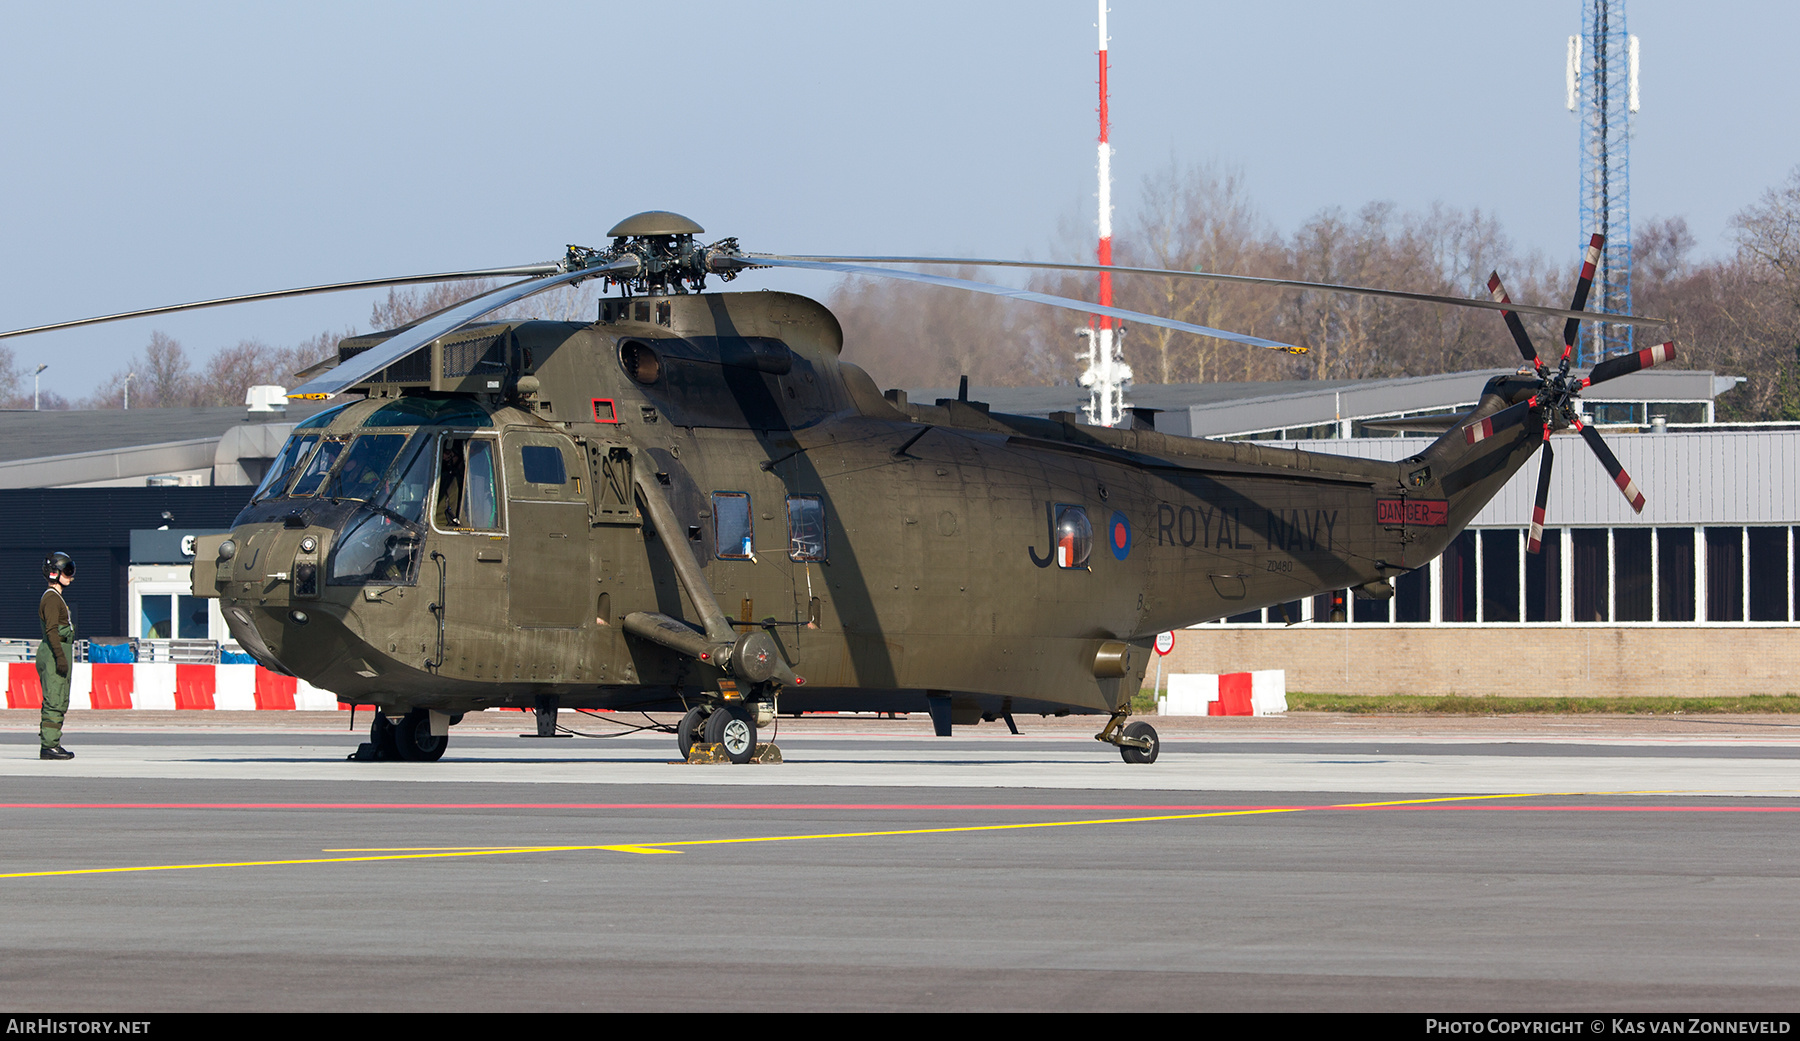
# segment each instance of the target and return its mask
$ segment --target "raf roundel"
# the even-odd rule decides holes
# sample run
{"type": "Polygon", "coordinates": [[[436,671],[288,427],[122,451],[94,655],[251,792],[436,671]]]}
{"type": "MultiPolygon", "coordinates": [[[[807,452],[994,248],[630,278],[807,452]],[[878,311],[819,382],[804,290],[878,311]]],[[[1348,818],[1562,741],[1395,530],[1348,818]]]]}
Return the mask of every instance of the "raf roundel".
{"type": "Polygon", "coordinates": [[[1118,560],[1124,560],[1128,556],[1131,543],[1131,530],[1127,517],[1121,512],[1115,511],[1111,517],[1108,529],[1108,541],[1114,555],[1118,560]]]}

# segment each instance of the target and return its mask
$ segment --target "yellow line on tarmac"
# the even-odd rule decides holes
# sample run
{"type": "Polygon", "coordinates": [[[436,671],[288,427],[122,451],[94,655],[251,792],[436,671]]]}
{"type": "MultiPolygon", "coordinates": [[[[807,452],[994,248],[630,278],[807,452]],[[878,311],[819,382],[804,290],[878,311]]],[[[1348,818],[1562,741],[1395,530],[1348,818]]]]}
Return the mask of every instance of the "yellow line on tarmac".
{"type": "MultiPolygon", "coordinates": [[[[647,854],[679,853],[683,847],[988,832],[1119,824],[1145,823],[1305,812],[1320,809],[1352,809],[1496,799],[1537,797],[1546,793],[1515,793],[1492,795],[1441,797],[1321,806],[1274,807],[1164,815],[813,834],[802,834],[597,845],[557,845],[498,847],[407,848],[388,851],[366,851],[371,855],[276,860],[155,865],[0,873],[0,879],[222,868],[264,867],[488,856],[522,853],[608,851],[647,854]]],[[[325,850],[321,852],[364,852],[325,850]]]]}

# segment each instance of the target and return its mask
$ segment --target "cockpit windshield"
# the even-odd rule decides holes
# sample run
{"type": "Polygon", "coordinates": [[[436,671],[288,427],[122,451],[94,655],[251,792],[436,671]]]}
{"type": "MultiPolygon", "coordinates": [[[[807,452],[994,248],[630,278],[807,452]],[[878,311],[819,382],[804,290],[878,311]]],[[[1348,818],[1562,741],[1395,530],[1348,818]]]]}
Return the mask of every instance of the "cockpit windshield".
{"type": "Polygon", "coordinates": [[[365,434],[354,439],[326,487],[324,494],[327,498],[371,500],[386,486],[383,480],[408,436],[404,434],[365,434]]]}
{"type": "Polygon", "coordinates": [[[437,436],[423,431],[408,439],[406,435],[363,435],[351,446],[329,487],[342,492],[342,498],[362,498],[368,505],[355,511],[343,525],[332,550],[327,582],[334,585],[379,583],[410,584],[416,579],[419,552],[424,536],[422,520],[435,468],[437,436]],[[361,474],[381,475],[365,488],[361,474]]]}

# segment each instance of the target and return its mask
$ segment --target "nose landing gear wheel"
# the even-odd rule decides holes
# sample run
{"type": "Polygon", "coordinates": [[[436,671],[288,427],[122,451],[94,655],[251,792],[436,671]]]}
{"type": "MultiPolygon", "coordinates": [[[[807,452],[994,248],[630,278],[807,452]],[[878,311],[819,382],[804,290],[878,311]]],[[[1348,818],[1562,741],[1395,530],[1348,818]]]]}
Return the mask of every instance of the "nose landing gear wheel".
{"type": "Polygon", "coordinates": [[[755,754],[757,732],[754,720],[739,708],[723,708],[714,712],[706,721],[704,735],[706,742],[719,744],[733,764],[749,763],[755,754]]]}
{"type": "Polygon", "coordinates": [[[393,739],[400,758],[409,761],[431,762],[439,760],[444,754],[448,741],[448,736],[436,736],[431,733],[428,711],[422,709],[414,709],[393,728],[393,739]]]}
{"type": "Polygon", "coordinates": [[[1121,744],[1118,749],[1126,763],[1148,764],[1156,761],[1160,748],[1160,740],[1155,730],[1150,724],[1141,721],[1129,724],[1122,730],[1122,737],[1129,739],[1148,740],[1148,748],[1144,749],[1121,744]]]}
{"type": "Polygon", "coordinates": [[[712,713],[711,706],[698,705],[689,709],[680,722],[677,734],[678,748],[683,761],[687,759],[693,744],[708,741],[704,734],[706,722],[712,713]]]}

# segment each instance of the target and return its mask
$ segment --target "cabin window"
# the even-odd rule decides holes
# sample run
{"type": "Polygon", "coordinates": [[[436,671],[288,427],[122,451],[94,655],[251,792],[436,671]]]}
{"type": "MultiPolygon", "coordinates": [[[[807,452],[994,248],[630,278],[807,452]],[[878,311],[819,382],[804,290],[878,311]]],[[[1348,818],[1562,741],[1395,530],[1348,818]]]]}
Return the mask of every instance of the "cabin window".
{"type": "Polygon", "coordinates": [[[787,506],[790,535],[789,559],[798,562],[821,562],[827,560],[825,521],[822,497],[814,495],[788,496],[787,506]]]}
{"type": "Polygon", "coordinates": [[[750,496],[746,493],[720,491],[712,494],[716,552],[720,559],[752,559],[754,550],[752,518],[750,496]]]}
{"type": "Polygon", "coordinates": [[[1056,562],[1059,568],[1087,570],[1093,544],[1093,529],[1084,507],[1059,504],[1056,508],[1054,529],[1056,562]]]}
{"type": "Polygon", "coordinates": [[[525,481],[532,484],[551,485],[562,485],[568,481],[561,450],[553,446],[541,445],[524,445],[520,447],[522,472],[525,481]]]}

